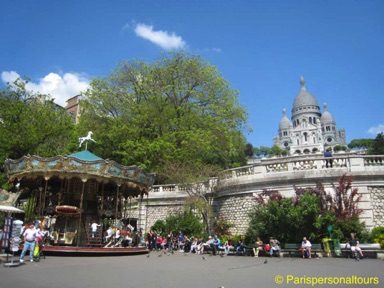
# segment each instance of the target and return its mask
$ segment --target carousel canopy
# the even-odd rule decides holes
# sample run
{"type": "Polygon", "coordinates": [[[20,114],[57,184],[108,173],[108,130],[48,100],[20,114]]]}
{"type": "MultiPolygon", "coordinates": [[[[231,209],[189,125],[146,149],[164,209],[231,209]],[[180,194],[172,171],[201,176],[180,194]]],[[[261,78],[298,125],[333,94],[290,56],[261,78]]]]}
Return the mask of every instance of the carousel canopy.
{"type": "Polygon", "coordinates": [[[48,180],[52,177],[67,178],[78,177],[84,182],[91,178],[101,182],[113,182],[120,186],[126,186],[131,189],[134,189],[139,194],[143,193],[148,193],[155,180],[155,174],[147,172],[139,166],[123,166],[111,160],[105,160],[86,150],[74,154],[45,158],[37,156],[24,156],[17,160],[7,159],[4,164],[6,175],[12,183],[16,179],[43,177],[48,180]]]}
{"type": "Polygon", "coordinates": [[[4,205],[0,205],[0,211],[3,212],[20,213],[25,213],[24,211],[18,208],[12,206],[4,205]]]}
{"type": "Polygon", "coordinates": [[[77,158],[84,161],[93,161],[102,160],[102,158],[101,158],[96,155],[92,153],[87,150],[85,150],[69,155],[69,157],[72,157],[77,158]]]}

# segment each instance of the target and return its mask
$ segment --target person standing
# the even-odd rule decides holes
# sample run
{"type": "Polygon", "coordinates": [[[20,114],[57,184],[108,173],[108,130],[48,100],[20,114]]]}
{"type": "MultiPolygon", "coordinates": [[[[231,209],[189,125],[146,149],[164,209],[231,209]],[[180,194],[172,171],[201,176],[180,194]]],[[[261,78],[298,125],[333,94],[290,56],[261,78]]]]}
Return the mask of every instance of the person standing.
{"type": "Polygon", "coordinates": [[[35,244],[37,233],[37,231],[33,223],[29,223],[29,225],[27,229],[24,232],[22,236],[24,237],[24,246],[19,259],[20,263],[23,263],[24,261],[24,257],[28,249],[30,250],[29,259],[30,257],[30,262],[33,262],[33,256],[35,244]]]}
{"type": "Polygon", "coordinates": [[[168,235],[167,238],[168,251],[170,252],[173,251],[173,240],[174,236],[173,235],[172,230],[171,230],[168,235]]]}
{"type": "Polygon", "coordinates": [[[97,227],[102,226],[100,225],[95,222],[94,221],[91,225],[92,238],[94,238],[96,234],[97,230],[97,227]]]}
{"type": "Polygon", "coordinates": [[[329,165],[331,169],[333,166],[333,160],[332,158],[333,156],[330,150],[331,149],[327,149],[324,153],[324,156],[326,159],[325,158],[326,162],[326,167],[327,169],[329,165]]]}

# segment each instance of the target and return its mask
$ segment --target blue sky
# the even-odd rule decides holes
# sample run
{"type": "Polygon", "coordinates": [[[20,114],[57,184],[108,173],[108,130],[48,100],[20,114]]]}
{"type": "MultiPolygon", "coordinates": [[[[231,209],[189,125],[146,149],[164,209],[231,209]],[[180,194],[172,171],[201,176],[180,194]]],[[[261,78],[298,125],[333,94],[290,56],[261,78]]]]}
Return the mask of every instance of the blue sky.
{"type": "Polygon", "coordinates": [[[19,75],[31,78],[29,89],[50,94],[60,104],[65,105],[65,101],[86,88],[91,78],[106,76],[114,69],[119,61],[135,59],[151,62],[158,58],[162,51],[179,49],[198,54],[215,66],[232,87],[240,91],[239,102],[247,111],[253,132],[246,135],[248,141],[255,146],[272,146],[284,107],[290,119],[293,102],[300,89],[299,81],[302,74],[305,78],[307,90],[315,96],[323,112],[323,102],[327,102],[329,112],[334,116],[338,128],[346,129],[347,141],[360,138],[375,138],[377,133],[384,131],[384,0],[251,0],[247,1],[181,0],[154,1],[144,0],[84,0],[52,1],[52,0],[2,1],[0,15],[0,88],[19,75]]]}

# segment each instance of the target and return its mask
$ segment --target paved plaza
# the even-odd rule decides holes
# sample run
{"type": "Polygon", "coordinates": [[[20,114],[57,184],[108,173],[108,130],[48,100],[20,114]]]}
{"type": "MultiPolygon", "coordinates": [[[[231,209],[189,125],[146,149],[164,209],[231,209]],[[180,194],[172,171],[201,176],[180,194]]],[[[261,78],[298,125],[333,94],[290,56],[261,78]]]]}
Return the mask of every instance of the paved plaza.
{"type": "Polygon", "coordinates": [[[132,256],[98,257],[62,257],[48,256],[39,262],[29,262],[27,256],[24,263],[17,267],[5,267],[2,261],[0,268],[0,287],[4,288],[8,287],[29,288],[37,287],[44,288],[75,288],[90,287],[94,288],[135,287],[197,288],[240,287],[259,287],[263,288],[278,287],[384,287],[384,261],[380,259],[364,259],[360,261],[343,258],[321,258],[317,259],[253,257],[233,256],[222,257],[205,255],[185,254],[177,252],[169,256],[160,252],[151,252],[147,258],[147,254],[132,256]]]}

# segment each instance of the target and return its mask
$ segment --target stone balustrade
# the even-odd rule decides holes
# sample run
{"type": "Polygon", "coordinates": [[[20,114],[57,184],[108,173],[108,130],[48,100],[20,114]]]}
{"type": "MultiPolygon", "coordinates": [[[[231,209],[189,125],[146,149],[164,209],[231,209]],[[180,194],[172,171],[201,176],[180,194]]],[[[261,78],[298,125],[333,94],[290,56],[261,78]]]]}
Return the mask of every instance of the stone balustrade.
{"type": "Polygon", "coordinates": [[[208,193],[212,202],[213,209],[216,216],[223,216],[233,222],[235,226],[231,232],[235,234],[245,234],[249,221],[248,216],[255,203],[252,199],[264,190],[276,190],[288,197],[294,196],[294,187],[314,187],[319,180],[328,192],[332,192],[332,183],[336,183],[340,176],[345,173],[356,177],[353,185],[363,196],[359,205],[364,211],[360,220],[365,221],[368,228],[384,225],[384,215],[382,211],[384,203],[384,155],[365,155],[345,153],[335,153],[332,158],[333,162],[333,168],[326,168],[326,161],[322,154],[301,155],[263,159],[254,159],[249,165],[220,172],[217,177],[213,178],[206,182],[187,184],[154,185],[148,196],[147,200],[143,205],[147,208],[143,209],[146,219],[144,229],[148,230],[157,220],[163,220],[169,215],[181,212],[186,199],[192,191],[204,194],[208,193]]]}
{"type": "MultiPolygon", "coordinates": [[[[238,179],[242,177],[258,176],[257,178],[272,174],[286,172],[317,170],[330,169],[341,169],[345,172],[370,171],[380,171],[384,172],[384,155],[360,155],[353,153],[339,153],[341,154],[336,154],[332,157],[333,163],[333,168],[326,168],[326,161],[322,154],[316,154],[295,156],[279,157],[260,159],[254,159],[253,163],[249,165],[220,172],[218,176],[204,183],[199,183],[203,189],[206,189],[206,192],[210,192],[214,186],[224,181],[231,179],[238,179]]],[[[168,192],[177,193],[184,193],[189,190],[191,185],[185,184],[170,184],[168,185],[154,185],[152,188],[151,193],[164,193],[168,192]]]]}

